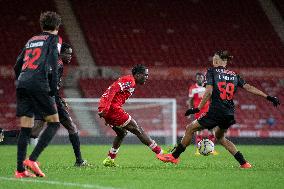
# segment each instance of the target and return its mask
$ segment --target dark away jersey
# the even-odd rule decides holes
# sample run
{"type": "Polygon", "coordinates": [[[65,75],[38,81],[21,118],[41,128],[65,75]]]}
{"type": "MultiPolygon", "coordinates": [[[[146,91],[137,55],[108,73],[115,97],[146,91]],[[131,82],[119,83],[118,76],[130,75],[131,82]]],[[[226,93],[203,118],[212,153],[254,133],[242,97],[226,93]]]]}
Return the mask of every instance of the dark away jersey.
{"type": "Polygon", "coordinates": [[[210,68],[207,70],[206,77],[206,82],[205,80],[206,85],[211,85],[213,86],[213,90],[211,98],[211,103],[208,111],[216,114],[229,115],[233,115],[235,109],[233,99],[238,87],[242,87],[245,85],[245,81],[237,74],[234,72],[223,67],[217,67],[215,68],[210,68]]]}
{"type": "Polygon", "coordinates": [[[40,34],[32,37],[26,44],[20,55],[18,57],[14,68],[17,80],[17,88],[26,88],[35,91],[51,91],[56,92],[57,85],[58,81],[58,58],[62,42],[61,38],[57,35],[50,34],[46,32],[40,34]]]}

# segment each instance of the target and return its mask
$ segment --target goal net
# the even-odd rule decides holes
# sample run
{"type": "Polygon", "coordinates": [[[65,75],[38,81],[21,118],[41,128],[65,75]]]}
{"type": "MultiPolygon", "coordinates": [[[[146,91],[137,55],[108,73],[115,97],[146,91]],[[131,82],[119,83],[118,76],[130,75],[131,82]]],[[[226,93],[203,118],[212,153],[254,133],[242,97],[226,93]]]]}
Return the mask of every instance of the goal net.
{"type": "MultiPolygon", "coordinates": [[[[127,101],[123,107],[124,110],[132,116],[136,121],[153,139],[158,140],[157,142],[167,144],[167,145],[176,144],[177,135],[176,132],[177,128],[176,111],[176,100],[169,98],[132,98],[127,101]]],[[[73,120],[78,126],[80,133],[81,137],[84,138],[84,136],[89,137],[103,138],[116,136],[114,132],[110,127],[105,125],[104,119],[99,118],[97,110],[99,99],[95,98],[67,98],[66,101],[68,102],[69,108],[70,113],[73,120]]],[[[57,133],[60,135],[65,135],[67,134],[66,130],[61,128],[61,130],[57,133]]],[[[129,133],[127,138],[135,138],[137,137],[129,133]]]]}

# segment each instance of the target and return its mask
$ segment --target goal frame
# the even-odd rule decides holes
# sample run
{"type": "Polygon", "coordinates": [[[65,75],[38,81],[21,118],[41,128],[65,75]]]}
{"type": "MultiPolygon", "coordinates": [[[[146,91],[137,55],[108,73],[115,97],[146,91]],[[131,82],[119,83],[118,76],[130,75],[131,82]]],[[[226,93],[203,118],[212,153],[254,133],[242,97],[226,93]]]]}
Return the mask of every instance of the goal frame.
{"type": "MultiPolygon", "coordinates": [[[[175,145],[177,141],[177,106],[176,99],[174,98],[131,98],[127,100],[126,103],[144,103],[142,102],[149,103],[171,103],[172,113],[172,120],[171,124],[172,136],[171,141],[172,145],[175,145]]],[[[73,103],[71,102],[77,103],[75,102],[81,103],[85,103],[83,102],[90,103],[98,103],[100,99],[98,98],[65,98],[66,102],[73,103]]]]}

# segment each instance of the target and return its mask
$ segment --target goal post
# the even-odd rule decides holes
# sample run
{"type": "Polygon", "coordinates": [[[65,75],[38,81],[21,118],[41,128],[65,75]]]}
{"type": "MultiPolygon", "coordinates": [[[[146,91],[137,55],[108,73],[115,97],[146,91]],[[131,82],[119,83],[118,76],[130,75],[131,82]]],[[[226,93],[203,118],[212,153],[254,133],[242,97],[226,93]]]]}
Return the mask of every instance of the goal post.
{"type": "MultiPolygon", "coordinates": [[[[177,108],[176,103],[176,99],[172,98],[129,98],[126,102],[122,108],[133,117],[137,122],[151,137],[156,138],[161,138],[164,144],[169,145],[176,144],[177,138],[177,119],[176,114],[177,108]]],[[[78,126],[81,136],[91,136],[102,137],[115,136],[115,133],[111,129],[111,128],[105,125],[104,120],[99,118],[97,110],[98,106],[99,98],[65,98],[66,102],[68,103],[71,116],[74,121],[78,126]]],[[[61,135],[64,135],[64,131],[62,131],[61,135]]]]}

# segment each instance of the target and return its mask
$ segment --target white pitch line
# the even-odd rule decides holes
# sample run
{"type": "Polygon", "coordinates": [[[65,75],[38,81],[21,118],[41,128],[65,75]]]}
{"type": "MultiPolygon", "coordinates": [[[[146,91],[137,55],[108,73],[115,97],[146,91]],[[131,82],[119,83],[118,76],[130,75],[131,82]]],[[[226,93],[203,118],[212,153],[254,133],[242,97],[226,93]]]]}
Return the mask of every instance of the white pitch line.
{"type": "Polygon", "coordinates": [[[6,177],[0,177],[0,180],[16,181],[21,182],[41,183],[53,185],[69,186],[72,187],[90,188],[99,189],[118,189],[120,188],[109,187],[99,186],[101,185],[85,184],[74,183],[66,182],[53,181],[45,180],[39,180],[33,179],[35,180],[25,178],[21,179],[12,178],[6,177]]]}

